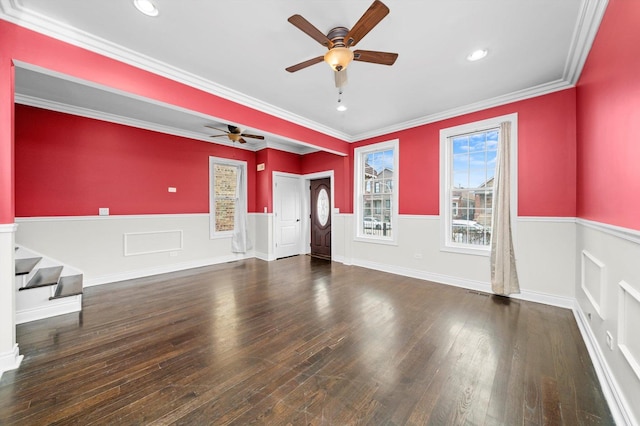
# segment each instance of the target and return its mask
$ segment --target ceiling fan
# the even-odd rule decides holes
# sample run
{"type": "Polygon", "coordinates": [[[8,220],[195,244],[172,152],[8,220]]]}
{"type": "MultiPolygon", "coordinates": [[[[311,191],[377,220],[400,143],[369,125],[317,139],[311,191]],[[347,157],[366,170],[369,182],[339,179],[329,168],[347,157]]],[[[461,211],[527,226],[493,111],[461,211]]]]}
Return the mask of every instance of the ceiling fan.
{"type": "Polygon", "coordinates": [[[393,65],[398,57],[397,53],[362,50],[353,51],[349,48],[354,46],[380,22],[389,12],[389,8],[380,1],[375,0],[369,8],[350,30],[344,27],[338,27],[331,29],[326,36],[308,21],[300,15],[293,15],[287,20],[292,24],[321,44],[329,49],[325,55],[316,57],[286,68],[287,71],[292,73],[323,61],[327,62],[335,72],[335,84],[339,89],[347,83],[346,69],[352,60],[387,65],[393,65]]]}
{"type": "Polygon", "coordinates": [[[220,137],[225,136],[233,142],[246,143],[247,141],[243,138],[250,138],[255,139],[264,140],[264,136],[244,133],[242,129],[238,127],[230,125],[227,126],[228,130],[224,130],[210,125],[205,125],[205,127],[216,130],[224,133],[217,135],[211,135],[211,137],[220,137]]]}

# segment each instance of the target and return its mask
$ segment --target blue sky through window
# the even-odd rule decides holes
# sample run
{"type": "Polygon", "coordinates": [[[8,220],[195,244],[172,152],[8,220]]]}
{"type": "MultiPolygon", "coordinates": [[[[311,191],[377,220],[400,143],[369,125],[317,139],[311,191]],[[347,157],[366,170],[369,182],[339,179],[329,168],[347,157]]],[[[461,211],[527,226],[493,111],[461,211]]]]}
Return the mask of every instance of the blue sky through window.
{"type": "Polygon", "coordinates": [[[366,163],[374,169],[378,173],[386,168],[393,171],[394,165],[394,150],[386,150],[385,151],[381,151],[370,153],[366,155],[366,163]]]}
{"type": "MultiPolygon", "coordinates": [[[[453,153],[453,179],[452,183],[454,188],[478,188],[483,187],[495,176],[495,168],[497,156],[498,137],[499,131],[496,129],[454,137],[451,145],[453,153]]],[[[493,186],[491,181],[489,186],[493,186]]]]}

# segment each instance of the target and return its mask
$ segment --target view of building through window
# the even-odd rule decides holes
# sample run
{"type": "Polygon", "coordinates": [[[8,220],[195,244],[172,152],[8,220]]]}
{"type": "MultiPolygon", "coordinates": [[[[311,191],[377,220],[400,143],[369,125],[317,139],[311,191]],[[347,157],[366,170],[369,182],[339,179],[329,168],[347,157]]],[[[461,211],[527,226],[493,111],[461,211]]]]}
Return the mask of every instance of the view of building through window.
{"type": "Polygon", "coordinates": [[[237,167],[232,165],[218,164],[214,164],[214,187],[215,209],[215,232],[233,231],[234,227],[234,223],[237,183],[237,167]]]}
{"type": "Polygon", "coordinates": [[[394,149],[377,151],[364,154],[364,174],[363,179],[364,187],[362,193],[362,206],[363,218],[362,227],[363,234],[372,235],[391,236],[392,213],[392,207],[394,163],[394,149]]]}
{"type": "Polygon", "coordinates": [[[451,212],[450,218],[451,242],[456,243],[486,246],[490,244],[492,216],[493,188],[498,145],[499,129],[489,130],[456,136],[450,139],[451,156],[449,188],[451,212]]]}

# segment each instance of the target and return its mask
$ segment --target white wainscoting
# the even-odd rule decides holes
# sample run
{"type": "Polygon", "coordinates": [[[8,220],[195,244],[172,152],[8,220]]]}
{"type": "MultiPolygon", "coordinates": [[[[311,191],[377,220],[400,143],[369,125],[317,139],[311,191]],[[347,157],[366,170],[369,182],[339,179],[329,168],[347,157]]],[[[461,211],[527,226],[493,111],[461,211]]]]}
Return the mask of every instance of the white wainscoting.
{"type": "MultiPolygon", "coordinates": [[[[353,241],[353,215],[339,215],[339,228],[344,231],[343,241],[333,239],[337,248],[344,247],[342,253],[336,253],[334,260],[369,268],[481,291],[490,292],[490,280],[489,257],[448,252],[440,250],[440,216],[400,215],[397,228],[399,244],[393,245],[353,241]]],[[[519,218],[514,244],[522,293],[513,297],[568,308],[574,307],[575,288],[575,218],[519,218]]]]}
{"type": "Polygon", "coordinates": [[[640,322],[640,268],[640,231],[631,230],[577,218],[576,233],[576,252],[587,264],[592,263],[598,267],[584,267],[580,264],[576,267],[579,276],[576,282],[576,317],[611,409],[618,424],[638,425],[640,420],[640,378],[634,365],[640,358],[640,334],[637,327],[640,322]],[[593,299],[602,311],[602,317],[594,305],[593,299]]]}
{"type": "MultiPolygon", "coordinates": [[[[255,256],[253,251],[243,254],[231,253],[231,238],[209,239],[209,214],[151,215],[21,218],[15,219],[19,226],[16,235],[16,243],[55,258],[64,263],[81,269],[84,274],[84,285],[89,286],[221,263],[255,256]],[[125,241],[131,244],[131,236],[138,238],[142,236],[143,241],[136,241],[134,252],[125,246],[125,241]]],[[[255,215],[248,215],[248,229],[250,240],[255,241],[255,215]]]]}

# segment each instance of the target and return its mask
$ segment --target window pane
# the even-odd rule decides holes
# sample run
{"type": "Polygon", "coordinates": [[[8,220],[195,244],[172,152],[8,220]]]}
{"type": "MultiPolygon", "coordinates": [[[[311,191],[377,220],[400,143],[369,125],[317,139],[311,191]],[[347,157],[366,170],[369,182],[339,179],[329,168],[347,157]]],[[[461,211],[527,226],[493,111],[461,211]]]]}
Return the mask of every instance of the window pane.
{"type": "Polygon", "coordinates": [[[488,246],[490,244],[493,185],[497,152],[498,130],[493,129],[488,131],[450,138],[451,154],[449,195],[451,244],[488,246]]]}
{"type": "Polygon", "coordinates": [[[394,170],[394,149],[383,149],[378,151],[364,153],[358,158],[363,163],[361,179],[363,183],[362,204],[362,215],[358,231],[362,235],[372,236],[391,237],[391,226],[394,170]]]}
{"type": "Polygon", "coordinates": [[[235,199],[216,199],[215,204],[215,231],[218,232],[229,231],[233,231],[234,227],[235,203],[235,199]]]}
{"type": "Polygon", "coordinates": [[[236,181],[237,167],[233,166],[219,164],[215,164],[214,167],[215,193],[215,197],[236,197],[236,186],[237,180],[236,181]]]}
{"type": "Polygon", "coordinates": [[[215,232],[233,231],[234,227],[235,205],[237,178],[237,167],[232,165],[218,164],[214,164],[214,187],[215,209],[215,232]]]}

